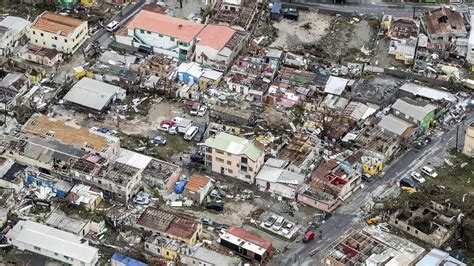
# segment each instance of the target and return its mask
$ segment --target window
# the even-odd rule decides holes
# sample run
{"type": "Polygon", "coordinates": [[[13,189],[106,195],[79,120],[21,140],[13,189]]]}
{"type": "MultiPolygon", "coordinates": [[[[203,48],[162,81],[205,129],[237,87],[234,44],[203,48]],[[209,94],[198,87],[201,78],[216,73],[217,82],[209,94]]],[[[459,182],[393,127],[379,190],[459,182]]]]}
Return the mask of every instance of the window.
{"type": "Polygon", "coordinates": [[[216,153],[220,154],[224,154],[224,152],[220,150],[216,150],[215,149],[216,153]]]}
{"type": "Polygon", "coordinates": [[[54,255],[57,256],[58,256],[58,253],[55,252],[54,255]]]}
{"type": "Polygon", "coordinates": [[[247,166],[241,165],[240,170],[243,172],[247,172],[248,170],[247,166]]]}
{"type": "Polygon", "coordinates": [[[140,32],[140,33],[144,34],[145,32],[145,31],[141,29],[140,32]]]}
{"type": "Polygon", "coordinates": [[[216,157],[216,161],[222,163],[225,161],[221,158],[217,157],[216,157]]]}
{"type": "Polygon", "coordinates": [[[253,168],[251,167],[249,167],[248,170],[249,172],[253,172],[253,168]]]}
{"type": "Polygon", "coordinates": [[[229,169],[227,169],[228,173],[233,174],[233,170],[229,169]]]}
{"type": "Polygon", "coordinates": [[[147,244],[149,243],[145,244],[146,248],[149,248],[149,244],[147,244]]]}
{"type": "Polygon", "coordinates": [[[67,256],[64,256],[65,261],[66,260],[67,260],[71,259],[67,256]]]}
{"type": "Polygon", "coordinates": [[[408,226],[407,225],[407,230],[410,231],[410,227],[408,226]]]}
{"type": "Polygon", "coordinates": [[[45,45],[45,42],[43,42],[43,45],[45,45]]]}
{"type": "Polygon", "coordinates": [[[64,42],[67,43],[69,41],[66,39],[64,39],[64,42]]]}
{"type": "Polygon", "coordinates": [[[175,38],[171,37],[170,38],[170,39],[173,43],[175,40],[175,38]]]}
{"type": "Polygon", "coordinates": [[[34,246],[34,250],[39,251],[41,251],[41,248],[36,246],[34,246]]]}
{"type": "Polygon", "coordinates": [[[53,36],[52,39],[57,40],[57,37],[55,36],[53,36]]]}
{"type": "Polygon", "coordinates": [[[39,40],[35,39],[35,42],[38,43],[38,41],[39,40]]]}
{"type": "Polygon", "coordinates": [[[167,250],[166,255],[169,256],[169,251],[168,252],[167,250]]]}
{"type": "Polygon", "coordinates": [[[32,31],[33,35],[35,35],[37,33],[34,31],[32,31]]]}
{"type": "Polygon", "coordinates": [[[418,230],[415,230],[415,234],[418,234],[418,230]]]}
{"type": "Polygon", "coordinates": [[[245,157],[241,157],[241,163],[246,164],[248,163],[248,159],[245,157]]]}
{"type": "Polygon", "coordinates": [[[151,34],[151,32],[149,31],[147,31],[147,34],[151,34]]]}
{"type": "Polygon", "coordinates": [[[231,161],[227,161],[227,165],[232,165],[232,162],[231,161]]]}
{"type": "Polygon", "coordinates": [[[43,33],[39,33],[41,34],[39,35],[43,37],[45,35],[43,33]]]}

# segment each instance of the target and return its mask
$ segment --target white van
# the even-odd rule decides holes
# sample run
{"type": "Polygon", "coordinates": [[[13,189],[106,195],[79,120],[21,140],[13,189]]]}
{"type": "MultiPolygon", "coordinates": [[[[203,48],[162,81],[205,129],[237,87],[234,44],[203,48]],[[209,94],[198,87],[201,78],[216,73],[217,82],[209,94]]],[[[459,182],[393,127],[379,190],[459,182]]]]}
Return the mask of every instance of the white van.
{"type": "Polygon", "coordinates": [[[109,23],[106,27],[107,31],[112,32],[113,32],[119,27],[119,23],[117,21],[113,21],[109,23]]]}
{"type": "Polygon", "coordinates": [[[186,132],[184,136],[184,139],[187,140],[192,140],[197,133],[199,129],[197,126],[191,126],[186,132]]]}
{"type": "Polygon", "coordinates": [[[281,229],[285,220],[285,218],[281,216],[279,216],[274,224],[272,228],[274,229],[272,230],[279,231],[281,229]]]}

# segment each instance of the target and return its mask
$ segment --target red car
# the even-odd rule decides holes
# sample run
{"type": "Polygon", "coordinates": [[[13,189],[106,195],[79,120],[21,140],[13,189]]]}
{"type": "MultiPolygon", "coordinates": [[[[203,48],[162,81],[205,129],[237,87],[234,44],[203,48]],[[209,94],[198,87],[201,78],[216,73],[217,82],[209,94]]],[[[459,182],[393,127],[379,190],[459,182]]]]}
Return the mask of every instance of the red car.
{"type": "Polygon", "coordinates": [[[303,241],[304,243],[309,242],[314,239],[315,235],[316,234],[312,231],[307,231],[304,236],[303,239],[303,241]]]}
{"type": "Polygon", "coordinates": [[[161,125],[166,124],[170,126],[174,126],[172,125],[174,124],[172,120],[164,120],[160,122],[160,126],[163,126],[161,125]]]}

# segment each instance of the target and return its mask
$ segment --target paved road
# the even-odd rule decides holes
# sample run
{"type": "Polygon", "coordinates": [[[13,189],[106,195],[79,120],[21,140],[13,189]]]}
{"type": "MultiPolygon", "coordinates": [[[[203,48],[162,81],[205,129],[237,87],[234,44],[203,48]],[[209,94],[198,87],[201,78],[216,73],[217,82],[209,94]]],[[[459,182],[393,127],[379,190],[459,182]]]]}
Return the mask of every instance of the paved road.
{"type": "MultiPolygon", "coordinates": [[[[121,27],[124,22],[125,22],[132,16],[134,15],[141,10],[142,7],[146,4],[147,0],[138,0],[136,3],[131,6],[127,6],[125,9],[122,13],[122,14],[114,18],[114,20],[119,22],[121,27]]],[[[102,28],[99,30],[92,36],[86,41],[83,47],[87,47],[88,44],[92,42],[97,41],[101,44],[105,43],[109,38],[110,40],[110,33],[104,28],[102,28]]]]}
{"type": "MultiPolygon", "coordinates": [[[[336,12],[341,13],[362,14],[371,15],[381,15],[386,14],[394,16],[412,17],[414,12],[417,17],[428,10],[440,7],[439,5],[424,5],[405,3],[398,4],[394,3],[358,3],[336,4],[312,3],[304,1],[299,1],[299,3],[291,3],[290,5],[297,7],[308,7],[311,9],[318,9],[336,12]]],[[[466,5],[456,5],[456,10],[461,11],[467,11],[468,9],[466,5]]],[[[289,2],[288,0],[283,2],[289,2]]]]}
{"type": "MultiPolygon", "coordinates": [[[[406,152],[397,160],[387,168],[384,177],[373,182],[368,186],[360,190],[351,197],[339,207],[336,211],[324,224],[319,227],[323,234],[323,239],[316,239],[307,244],[293,243],[288,246],[291,250],[275,258],[270,265],[319,265],[322,258],[322,252],[319,252],[311,258],[307,254],[316,249],[323,251],[333,242],[342,235],[349,229],[359,229],[366,226],[361,208],[371,201],[374,196],[385,196],[399,192],[397,181],[408,174],[411,170],[420,168],[433,155],[448,147],[454,147],[455,143],[456,127],[451,127],[450,130],[434,140],[420,150],[411,149],[406,152]]],[[[464,121],[474,120],[474,113],[471,113],[469,118],[464,121]]],[[[458,134],[462,135],[464,131],[461,127],[458,134]]],[[[468,121],[461,124],[465,126],[469,124],[468,121]]]]}

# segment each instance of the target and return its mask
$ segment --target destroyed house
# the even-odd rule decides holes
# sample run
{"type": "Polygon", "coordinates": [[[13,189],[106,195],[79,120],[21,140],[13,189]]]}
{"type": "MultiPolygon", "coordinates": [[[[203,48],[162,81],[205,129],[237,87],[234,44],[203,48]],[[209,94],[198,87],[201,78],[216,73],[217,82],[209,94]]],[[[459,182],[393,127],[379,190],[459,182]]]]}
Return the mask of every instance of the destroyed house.
{"type": "Polygon", "coordinates": [[[152,159],[145,168],[142,172],[142,177],[144,182],[146,182],[149,186],[153,187],[166,188],[169,192],[172,191],[181,174],[181,168],[177,165],[156,159],[152,159]]]}
{"type": "Polygon", "coordinates": [[[65,122],[39,114],[34,114],[25,124],[22,129],[22,132],[39,136],[48,139],[54,139],[69,145],[77,147],[81,149],[99,154],[106,158],[112,158],[118,151],[120,147],[120,139],[116,137],[98,132],[94,130],[78,126],[77,125],[65,122]]]}
{"type": "Polygon", "coordinates": [[[136,222],[135,227],[140,229],[146,231],[173,239],[177,239],[189,245],[194,245],[202,232],[202,225],[196,221],[153,207],[147,207],[140,216],[136,222]]]}
{"type": "Polygon", "coordinates": [[[22,38],[30,24],[29,21],[19,17],[13,16],[7,16],[0,21],[0,55],[4,55],[12,48],[16,45],[16,42],[22,38]]]}
{"type": "Polygon", "coordinates": [[[206,197],[210,191],[212,187],[212,184],[211,179],[205,176],[195,173],[189,177],[184,189],[183,195],[190,198],[191,199],[195,202],[200,204],[203,203],[206,197]]]}
{"type": "Polygon", "coordinates": [[[28,167],[23,165],[19,164],[8,158],[0,157],[0,187],[4,188],[13,189],[18,194],[23,187],[24,174],[24,170],[28,167]]]}
{"type": "Polygon", "coordinates": [[[125,66],[105,64],[96,64],[90,67],[89,71],[93,73],[96,80],[102,81],[116,85],[124,88],[133,86],[134,85],[138,85],[141,81],[141,76],[138,71],[132,70],[125,66]]]}
{"type": "Polygon", "coordinates": [[[85,41],[88,34],[88,22],[67,16],[60,15],[49,11],[46,11],[37,17],[29,29],[27,35],[30,40],[30,43],[46,48],[51,48],[67,54],[74,54],[85,41]]]}
{"type": "Polygon", "coordinates": [[[284,169],[290,163],[287,161],[271,158],[270,157],[264,165],[256,177],[256,185],[261,189],[290,199],[294,199],[296,197],[296,193],[304,183],[306,176],[284,169]]]}
{"type": "Polygon", "coordinates": [[[242,125],[253,125],[255,122],[255,118],[254,114],[250,111],[244,110],[237,110],[222,106],[217,105],[213,105],[210,110],[210,116],[222,120],[242,125]]]}
{"type": "Polygon", "coordinates": [[[0,105],[1,109],[7,111],[11,111],[20,104],[19,99],[22,95],[30,89],[30,81],[24,74],[16,73],[9,73],[2,79],[0,79],[0,92],[2,95],[2,99],[0,105]]]}
{"type": "Polygon", "coordinates": [[[419,26],[417,21],[411,18],[399,17],[400,18],[395,18],[391,21],[389,29],[387,34],[390,38],[395,39],[401,39],[418,38],[419,26]]]}
{"type": "Polygon", "coordinates": [[[430,10],[421,17],[421,22],[427,34],[429,39],[431,43],[449,42],[453,42],[459,38],[466,38],[468,34],[465,25],[464,19],[462,14],[454,10],[447,7],[442,7],[434,10],[430,10]]]}
{"type": "Polygon", "coordinates": [[[433,125],[435,117],[436,106],[425,102],[413,100],[409,98],[400,98],[392,105],[392,109],[395,115],[396,116],[405,120],[418,127],[418,132],[421,136],[427,129],[433,125]]]}
{"type": "Polygon", "coordinates": [[[52,67],[57,64],[58,64],[62,57],[60,53],[55,49],[50,48],[46,48],[32,44],[30,44],[25,46],[19,47],[15,51],[16,56],[21,59],[40,64],[45,66],[52,67]]]}
{"type": "Polygon", "coordinates": [[[376,155],[378,157],[385,161],[389,160],[399,151],[401,142],[400,138],[395,134],[391,132],[386,131],[382,131],[378,126],[370,125],[362,129],[354,140],[357,146],[376,155]]]}
{"type": "Polygon", "coordinates": [[[220,245],[225,247],[231,250],[235,253],[249,260],[264,264],[268,262],[272,255],[272,243],[262,238],[251,233],[234,226],[230,226],[228,230],[220,232],[220,245]]]}
{"type": "Polygon", "coordinates": [[[54,139],[46,139],[38,136],[25,134],[19,134],[16,136],[8,136],[4,141],[5,148],[10,152],[5,155],[17,161],[35,167],[42,168],[62,174],[67,174],[68,168],[73,159],[81,158],[87,152],[79,148],[69,145],[63,143],[54,139]]]}
{"type": "Polygon", "coordinates": [[[71,166],[71,173],[70,178],[78,182],[79,182],[100,188],[103,192],[105,197],[108,197],[125,203],[129,202],[138,191],[141,184],[141,171],[139,168],[119,162],[111,162],[106,159],[94,154],[86,154],[83,158],[76,160],[71,166]]]}
{"type": "Polygon", "coordinates": [[[232,72],[226,77],[226,81],[229,91],[234,92],[241,93],[245,95],[248,95],[250,90],[253,88],[253,85],[255,81],[255,77],[244,74],[232,72]]]}
{"type": "Polygon", "coordinates": [[[56,197],[62,197],[66,196],[73,186],[73,184],[63,180],[57,178],[45,173],[43,173],[35,169],[29,168],[25,170],[26,180],[25,178],[26,183],[35,186],[48,188],[56,197]]]}
{"type": "Polygon", "coordinates": [[[308,134],[298,132],[290,139],[288,144],[285,145],[279,154],[277,158],[291,162],[287,169],[296,172],[301,173],[305,167],[305,163],[311,161],[314,155],[314,151],[320,143],[318,139],[308,134]]]}
{"type": "Polygon", "coordinates": [[[372,228],[367,228],[362,230],[355,230],[351,229],[331,244],[324,252],[324,257],[322,261],[324,265],[333,266],[366,265],[412,265],[421,258],[425,249],[407,240],[391,234],[383,232],[378,229],[372,228]]]}
{"type": "Polygon", "coordinates": [[[254,18],[257,12],[258,5],[257,1],[251,0],[220,0],[215,3],[213,12],[215,12],[211,20],[217,24],[227,24],[231,26],[239,26],[247,30],[251,27],[254,18]]]}

